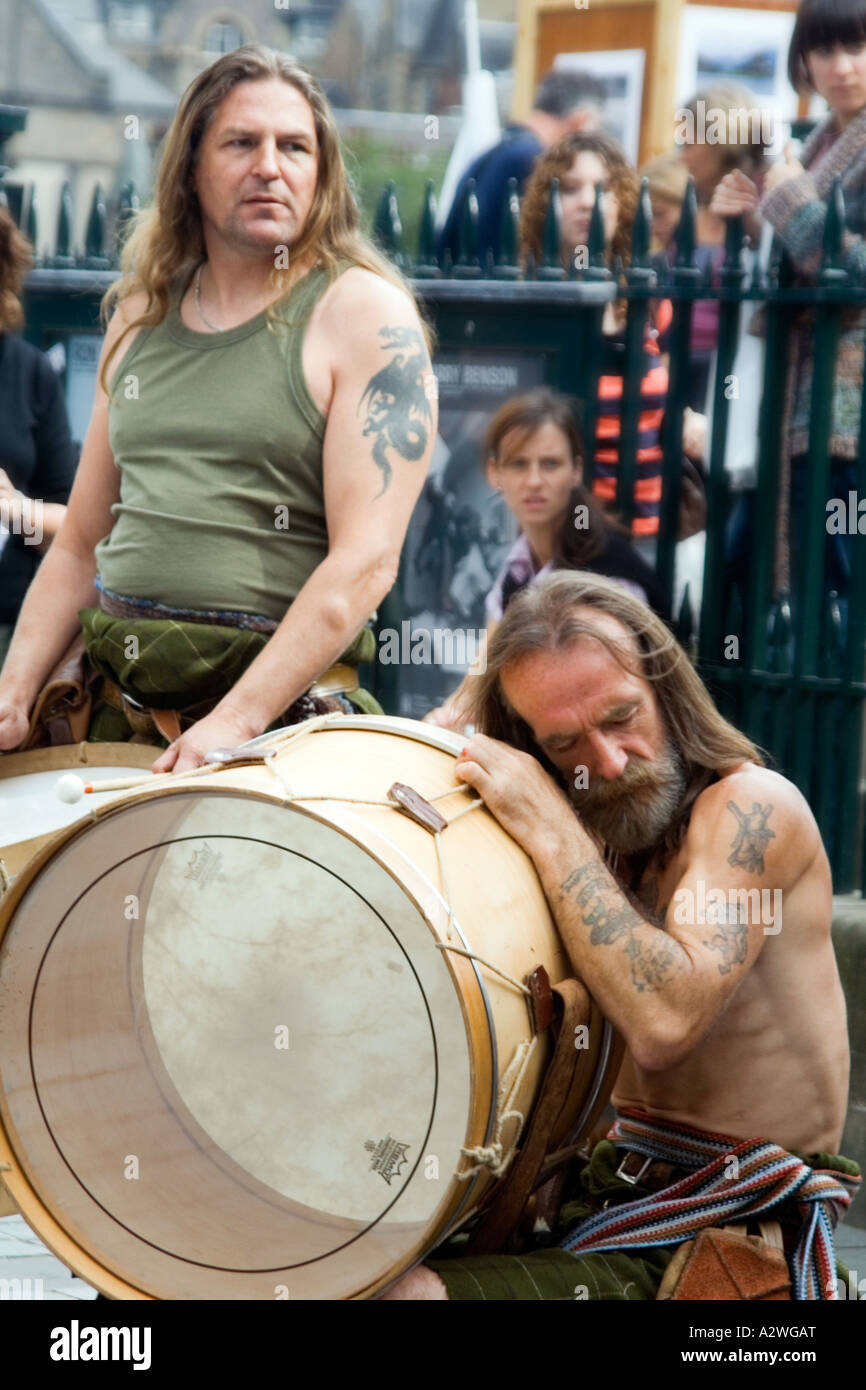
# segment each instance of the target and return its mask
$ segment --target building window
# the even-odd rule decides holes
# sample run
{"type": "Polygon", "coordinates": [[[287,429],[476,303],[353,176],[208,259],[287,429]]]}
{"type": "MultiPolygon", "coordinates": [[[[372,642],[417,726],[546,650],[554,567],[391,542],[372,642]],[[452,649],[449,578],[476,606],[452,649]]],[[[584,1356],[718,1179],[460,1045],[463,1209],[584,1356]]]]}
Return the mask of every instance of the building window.
{"type": "Polygon", "coordinates": [[[206,30],[203,47],[206,52],[210,54],[220,55],[228,53],[242,46],[245,41],[244,35],[237,24],[229,20],[222,20],[210,24],[206,30]]]}
{"type": "Polygon", "coordinates": [[[154,15],[149,5],[138,0],[112,0],[108,12],[108,25],[110,36],[121,42],[149,42],[153,40],[155,33],[154,15]]]}

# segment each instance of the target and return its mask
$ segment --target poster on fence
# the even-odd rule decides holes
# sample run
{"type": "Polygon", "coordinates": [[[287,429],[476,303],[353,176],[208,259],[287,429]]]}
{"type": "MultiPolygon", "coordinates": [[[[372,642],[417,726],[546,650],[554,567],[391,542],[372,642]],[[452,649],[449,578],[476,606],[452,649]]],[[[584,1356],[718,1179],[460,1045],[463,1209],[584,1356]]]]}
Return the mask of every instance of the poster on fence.
{"type": "Polygon", "coordinates": [[[492,491],[484,475],[483,438],[492,416],[506,400],[545,383],[545,356],[541,353],[468,349],[441,352],[433,363],[439,390],[439,431],[427,478],[411,519],[404,548],[399,601],[391,607],[401,612],[400,631],[379,630],[379,661],[399,665],[397,714],[418,719],[452,693],[482,648],[485,625],[485,600],[518,529],[501,496],[492,491]]]}

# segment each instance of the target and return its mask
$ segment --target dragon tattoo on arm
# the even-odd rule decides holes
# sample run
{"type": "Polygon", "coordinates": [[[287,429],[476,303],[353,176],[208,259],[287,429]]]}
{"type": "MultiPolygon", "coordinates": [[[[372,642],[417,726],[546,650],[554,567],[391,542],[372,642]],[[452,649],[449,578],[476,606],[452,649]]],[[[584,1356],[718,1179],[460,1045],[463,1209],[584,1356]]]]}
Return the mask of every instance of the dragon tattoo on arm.
{"type": "Polygon", "coordinates": [[[417,462],[425,454],[432,417],[426,386],[430,374],[428,358],[421,333],[416,329],[404,326],[393,326],[380,329],[383,350],[392,354],[390,361],[370,378],[357,409],[365,407],[367,412],[363,434],[373,438],[373,458],[382,475],[382,487],[376,497],[381,497],[391,483],[392,473],[389,452],[408,462],[417,462]]]}

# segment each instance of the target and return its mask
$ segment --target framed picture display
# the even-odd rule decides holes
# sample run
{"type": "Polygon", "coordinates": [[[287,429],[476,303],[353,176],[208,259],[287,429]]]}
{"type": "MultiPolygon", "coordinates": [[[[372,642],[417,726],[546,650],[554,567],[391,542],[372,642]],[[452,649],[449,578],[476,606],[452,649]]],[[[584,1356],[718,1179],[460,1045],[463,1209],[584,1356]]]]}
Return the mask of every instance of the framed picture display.
{"type": "Polygon", "coordinates": [[[642,93],[643,89],[645,54],[644,49],[621,49],[617,50],[559,53],[554,61],[553,68],[589,71],[604,82],[607,94],[602,122],[605,129],[619,140],[630,160],[637,164],[639,153],[642,93]]]}
{"type": "Polygon", "coordinates": [[[790,134],[790,122],[797,117],[798,95],[787,78],[787,55],[795,19],[795,11],[689,4],[682,8],[675,104],[680,108],[693,97],[722,80],[736,81],[753,93],[762,112],[766,113],[766,126],[773,131],[772,151],[779,154],[790,134]]]}

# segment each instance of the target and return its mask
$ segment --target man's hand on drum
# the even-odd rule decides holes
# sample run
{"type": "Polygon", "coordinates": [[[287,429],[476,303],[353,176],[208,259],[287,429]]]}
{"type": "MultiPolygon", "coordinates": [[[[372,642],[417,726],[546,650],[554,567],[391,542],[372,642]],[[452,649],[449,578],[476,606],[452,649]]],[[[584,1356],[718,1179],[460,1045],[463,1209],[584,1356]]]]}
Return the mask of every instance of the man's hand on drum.
{"type": "Polygon", "coordinates": [[[194,724],[168,747],[152,765],[152,772],[182,774],[204,763],[206,754],[216,748],[235,747],[262,732],[261,728],[255,728],[234,716],[221,712],[218,708],[194,724]]]}
{"type": "Polygon", "coordinates": [[[469,740],[457,758],[454,775],[475,789],[506,832],[529,854],[545,843],[545,828],[551,825],[561,826],[563,816],[574,818],[574,809],[565,794],[532,756],[485,735],[475,734],[469,740]]]}
{"type": "Polygon", "coordinates": [[[29,726],[29,720],[26,710],[18,703],[10,699],[0,698],[0,752],[10,751],[17,748],[26,736],[29,726]]]}

